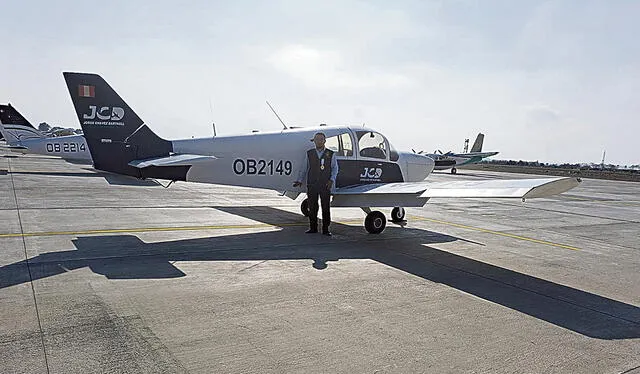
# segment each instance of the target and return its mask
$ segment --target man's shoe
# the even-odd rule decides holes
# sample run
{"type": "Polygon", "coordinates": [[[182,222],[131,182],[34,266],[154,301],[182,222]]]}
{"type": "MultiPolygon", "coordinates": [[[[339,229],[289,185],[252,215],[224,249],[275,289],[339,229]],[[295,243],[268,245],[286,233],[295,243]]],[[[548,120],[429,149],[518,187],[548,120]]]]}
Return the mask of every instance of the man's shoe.
{"type": "Polygon", "coordinates": [[[312,229],[310,229],[305,232],[305,233],[309,234],[318,233],[318,232],[317,228],[316,230],[312,229]]]}
{"type": "Polygon", "coordinates": [[[331,237],[332,235],[333,234],[329,231],[323,231],[322,234],[323,235],[331,237]]]}

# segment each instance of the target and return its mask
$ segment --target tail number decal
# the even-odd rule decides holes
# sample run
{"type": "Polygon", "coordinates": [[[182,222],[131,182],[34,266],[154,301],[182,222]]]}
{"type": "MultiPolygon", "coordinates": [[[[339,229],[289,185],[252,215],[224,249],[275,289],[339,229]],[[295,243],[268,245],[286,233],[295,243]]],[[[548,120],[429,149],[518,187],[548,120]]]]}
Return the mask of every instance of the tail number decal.
{"type": "Polygon", "coordinates": [[[258,160],[252,159],[235,159],[233,163],[233,170],[236,175],[291,175],[292,171],[292,162],[288,160],[266,160],[262,159],[258,160]]]}
{"type": "Polygon", "coordinates": [[[47,152],[52,153],[69,153],[86,152],[86,145],[83,143],[46,143],[46,148],[47,152]]]}

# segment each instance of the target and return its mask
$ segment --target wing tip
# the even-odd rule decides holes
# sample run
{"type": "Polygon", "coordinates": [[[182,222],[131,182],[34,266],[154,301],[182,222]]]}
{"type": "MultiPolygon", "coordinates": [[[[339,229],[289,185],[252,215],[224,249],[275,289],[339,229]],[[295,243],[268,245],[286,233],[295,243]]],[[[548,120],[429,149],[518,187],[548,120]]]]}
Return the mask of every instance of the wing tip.
{"type": "Polygon", "coordinates": [[[541,198],[548,197],[560,194],[568,191],[578,186],[582,183],[582,178],[578,177],[564,177],[560,178],[551,180],[547,183],[534,187],[521,198],[525,199],[536,198],[541,198]]]}

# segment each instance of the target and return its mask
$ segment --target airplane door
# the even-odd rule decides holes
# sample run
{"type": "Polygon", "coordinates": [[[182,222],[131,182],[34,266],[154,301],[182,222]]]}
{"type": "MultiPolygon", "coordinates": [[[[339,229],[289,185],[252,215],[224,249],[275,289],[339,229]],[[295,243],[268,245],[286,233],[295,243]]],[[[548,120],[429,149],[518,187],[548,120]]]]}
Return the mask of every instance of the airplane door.
{"type": "Polygon", "coordinates": [[[341,134],[346,137],[342,140],[342,151],[345,155],[339,164],[340,170],[337,182],[338,187],[361,184],[399,182],[403,181],[402,173],[399,165],[395,162],[390,161],[390,149],[389,144],[385,137],[376,132],[364,130],[360,131],[356,130],[354,134],[341,134]]]}

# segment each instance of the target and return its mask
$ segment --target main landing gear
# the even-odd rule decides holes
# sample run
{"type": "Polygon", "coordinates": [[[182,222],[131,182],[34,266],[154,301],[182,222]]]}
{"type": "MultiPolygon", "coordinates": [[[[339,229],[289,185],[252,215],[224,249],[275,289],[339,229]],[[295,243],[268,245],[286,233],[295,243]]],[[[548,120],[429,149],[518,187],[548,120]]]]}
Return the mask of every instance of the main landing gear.
{"type": "Polygon", "coordinates": [[[309,202],[307,198],[305,198],[301,203],[300,210],[301,208],[301,213],[306,217],[310,216],[309,215],[309,202]]]}
{"type": "Polygon", "coordinates": [[[454,176],[457,172],[457,170],[454,166],[452,169],[451,167],[451,174],[454,174],[454,176]]]}
{"type": "MultiPolygon", "coordinates": [[[[387,223],[387,218],[381,211],[373,211],[367,207],[360,208],[367,214],[364,222],[364,226],[367,232],[373,234],[380,234],[385,230],[387,223]]],[[[404,207],[394,207],[391,211],[390,222],[398,224],[402,224],[406,222],[405,219],[406,213],[404,207]]],[[[309,216],[309,204],[308,199],[305,199],[301,202],[300,209],[303,215],[307,217],[309,216]]]]}
{"type": "MultiPolygon", "coordinates": [[[[373,211],[369,208],[364,208],[363,206],[362,210],[367,214],[364,222],[364,226],[367,232],[373,234],[379,234],[383,232],[386,227],[387,221],[386,217],[382,212],[378,211],[373,211]]],[[[391,212],[391,222],[395,223],[400,224],[405,222],[405,209],[401,207],[394,207],[391,212]]]]}
{"type": "Polygon", "coordinates": [[[365,229],[372,234],[380,234],[385,229],[386,225],[386,217],[382,212],[378,211],[372,211],[367,214],[364,223],[365,229]]]}

